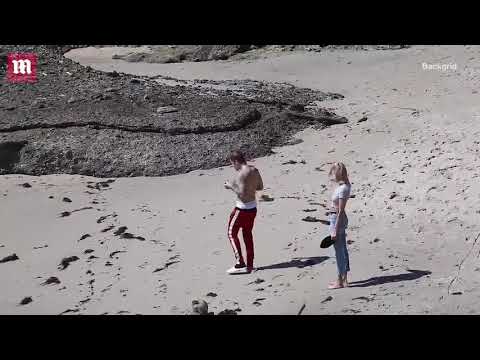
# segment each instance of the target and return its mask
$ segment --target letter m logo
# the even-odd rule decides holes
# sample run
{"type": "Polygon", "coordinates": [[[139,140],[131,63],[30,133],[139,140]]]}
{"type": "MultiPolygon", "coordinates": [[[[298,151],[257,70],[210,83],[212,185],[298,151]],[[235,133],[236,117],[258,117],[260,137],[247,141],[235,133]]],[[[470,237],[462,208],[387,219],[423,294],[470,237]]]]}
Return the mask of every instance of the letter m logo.
{"type": "Polygon", "coordinates": [[[33,83],[37,81],[37,55],[33,53],[11,53],[7,55],[7,80],[12,83],[33,83]]]}

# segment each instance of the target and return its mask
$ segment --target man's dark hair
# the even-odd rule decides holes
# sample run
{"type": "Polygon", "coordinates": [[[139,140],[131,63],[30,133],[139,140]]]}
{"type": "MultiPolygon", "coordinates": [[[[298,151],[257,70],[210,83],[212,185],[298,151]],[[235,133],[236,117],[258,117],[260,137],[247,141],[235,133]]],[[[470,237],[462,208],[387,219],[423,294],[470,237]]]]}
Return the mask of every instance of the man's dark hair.
{"type": "Polygon", "coordinates": [[[234,162],[235,161],[239,162],[245,165],[246,161],[245,157],[243,153],[237,150],[234,151],[232,151],[229,157],[230,160],[234,162]]]}

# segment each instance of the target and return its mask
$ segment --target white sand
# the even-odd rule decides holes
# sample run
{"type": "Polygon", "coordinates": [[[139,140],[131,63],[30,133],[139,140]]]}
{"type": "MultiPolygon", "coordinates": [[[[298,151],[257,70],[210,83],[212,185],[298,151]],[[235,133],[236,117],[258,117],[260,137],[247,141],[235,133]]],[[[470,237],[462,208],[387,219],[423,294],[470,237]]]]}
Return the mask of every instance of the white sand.
{"type": "Polygon", "coordinates": [[[246,276],[227,276],[224,271],[233,264],[233,254],[226,236],[226,222],[233,205],[233,196],[221,186],[233,174],[231,167],[162,178],[121,178],[98,195],[86,194],[86,182],[96,179],[78,176],[54,175],[38,177],[11,175],[0,177],[0,216],[1,222],[0,259],[15,252],[21,260],[0,264],[0,314],[57,314],[76,307],[80,301],[89,298],[76,314],[115,314],[121,311],[146,314],[183,314],[189,312],[192,299],[203,298],[209,303],[211,312],[241,307],[241,314],[296,314],[304,303],[304,314],[374,314],[475,313],[479,311],[480,239],[473,243],[479,232],[478,142],[480,107],[479,96],[475,91],[479,86],[479,46],[419,46],[394,51],[333,51],[322,53],[292,53],[254,61],[168,64],[136,64],[110,59],[119,49],[79,49],[69,52],[69,57],[98,69],[120,71],[142,75],[163,75],[183,79],[249,79],[284,82],[345,95],[345,99],[325,102],[326,106],[350,120],[348,125],[338,125],[322,131],[307,130],[297,135],[305,142],[276,150],[277,154],[253,162],[262,172],[267,194],[275,198],[273,202],[261,203],[254,231],[257,267],[271,267],[246,276]],[[336,273],[333,249],[319,249],[319,241],[326,233],[327,225],[300,221],[308,214],[326,220],[322,207],[309,205],[307,199],[323,203],[331,196],[325,172],[315,171],[316,166],[341,160],[348,166],[355,196],[348,204],[351,271],[351,282],[384,276],[371,286],[330,291],[325,288],[336,273]],[[128,232],[147,238],[144,242],[134,239],[119,239],[110,232],[100,233],[107,225],[128,226],[128,232]],[[425,71],[421,62],[457,63],[457,71],[425,71]],[[63,271],[56,269],[62,258],[75,255],[81,258],[63,271]],[[407,269],[431,271],[431,275],[414,278],[398,276],[408,274],[407,269]],[[59,219],[59,213],[85,206],[95,207],[59,219]],[[49,276],[58,276],[62,284],[45,286],[39,285],[49,276]],[[280,165],[289,159],[306,161],[306,165],[280,165]],[[171,259],[178,262],[157,273],[151,273],[171,259]],[[17,305],[24,296],[32,296],[33,302],[24,306],[17,305]],[[119,215],[97,224],[98,217],[113,213],[119,215]],[[302,268],[298,262],[311,258],[314,264],[302,268]],[[112,259],[108,255],[115,250],[127,251],[112,259]],[[92,254],[100,257],[89,264],[85,260],[92,254]],[[17,185],[27,181],[33,186],[28,189],[17,185]],[[72,198],[72,203],[61,202],[63,195],[72,198]],[[92,296],[87,282],[94,277],[92,296]],[[258,298],[265,298],[258,307],[252,303],[258,298]],[[305,213],[302,209],[318,208],[317,212],[305,213]],[[298,196],[302,199],[282,199],[281,196],[298,196]],[[369,116],[367,121],[356,124],[363,115],[369,116]],[[77,242],[87,232],[93,237],[77,242]],[[96,251],[84,256],[83,251],[89,248],[96,251]],[[214,298],[205,297],[208,292],[219,294],[214,298]],[[265,280],[259,284],[249,284],[258,278],[265,280]],[[399,194],[393,199],[388,198],[393,190],[399,194]],[[95,198],[100,204],[90,205],[95,198]],[[48,248],[32,249],[47,244],[48,248]],[[333,300],[322,303],[330,295],[333,300]],[[85,274],[90,268],[94,275],[85,274]]]}

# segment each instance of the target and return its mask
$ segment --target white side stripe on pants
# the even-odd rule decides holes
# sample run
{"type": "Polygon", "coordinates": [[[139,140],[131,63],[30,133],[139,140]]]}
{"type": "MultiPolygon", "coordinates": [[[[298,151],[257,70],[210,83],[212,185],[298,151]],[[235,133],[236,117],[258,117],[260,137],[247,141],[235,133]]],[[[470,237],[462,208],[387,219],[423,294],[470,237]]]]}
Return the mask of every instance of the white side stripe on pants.
{"type": "Polygon", "coordinates": [[[236,248],[234,240],[232,235],[232,231],[239,214],[240,214],[240,211],[237,209],[236,208],[234,216],[231,221],[230,224],[228,231],[228,236],[234,252],[236,258],[239,259],[239,253],[237,248],[236,248]]]}

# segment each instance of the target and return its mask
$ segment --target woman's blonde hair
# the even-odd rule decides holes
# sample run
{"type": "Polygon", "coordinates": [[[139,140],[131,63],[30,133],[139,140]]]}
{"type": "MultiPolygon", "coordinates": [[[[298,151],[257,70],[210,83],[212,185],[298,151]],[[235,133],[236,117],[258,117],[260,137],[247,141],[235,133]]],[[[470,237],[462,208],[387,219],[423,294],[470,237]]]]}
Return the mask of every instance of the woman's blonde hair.
{"type": "Polygon", "coordinates": [[[337,163],[334,163],[329,172],[329,176],[334,175],[336,181],[338,182],[342,181],[347,184],[350,184],[348,177],[347,169],[346,168],[344,164],[340,162],[335,162],[337,163]]]}

